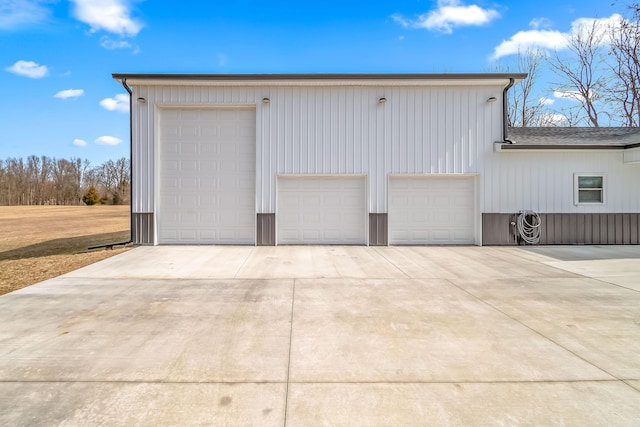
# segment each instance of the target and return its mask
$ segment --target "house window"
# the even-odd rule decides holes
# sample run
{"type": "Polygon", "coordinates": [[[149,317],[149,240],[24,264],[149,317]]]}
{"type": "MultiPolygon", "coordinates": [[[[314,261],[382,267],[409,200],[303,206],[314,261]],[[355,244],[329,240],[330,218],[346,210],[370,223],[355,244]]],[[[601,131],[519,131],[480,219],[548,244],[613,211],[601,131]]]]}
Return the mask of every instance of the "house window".
{"type": "Polygon", "coordinates": [[[576,205],[581,204],[603,204],[604,202],[605,177],[601,174],[588,174],[574,174],[574,199],[576,205]]]}

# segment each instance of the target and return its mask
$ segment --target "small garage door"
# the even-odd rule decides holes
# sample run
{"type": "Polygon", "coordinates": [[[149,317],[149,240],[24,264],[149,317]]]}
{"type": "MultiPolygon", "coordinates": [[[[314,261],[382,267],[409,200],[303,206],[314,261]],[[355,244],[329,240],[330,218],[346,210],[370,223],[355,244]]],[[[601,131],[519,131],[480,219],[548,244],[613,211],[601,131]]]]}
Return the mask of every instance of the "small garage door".
{"type": "Polygon", "coordinates": [[[432,244],[475,244],[475,178],[471,176],[452,177],[448,176],[410,177],[392,176],[389,180],[389,210],[388,214],[389,230],[389,243],[397,245],[432,244]]]}
{"type": "Polygon", "coordinates": [[[278,180],[277,241],[280,244],[338,244],[359,245],[366,244],[367,211],[366,206],[366,181],[364,176],[348,177],[286,177],[280,176],[278,180]]]}
{"type": "Polygon", "coordinates": [[[160,176],[158,222],[158,241],[162,244],[254,244],[255,237],[255,109],[161,109],[160,114],[159,172],[160,176]]]}

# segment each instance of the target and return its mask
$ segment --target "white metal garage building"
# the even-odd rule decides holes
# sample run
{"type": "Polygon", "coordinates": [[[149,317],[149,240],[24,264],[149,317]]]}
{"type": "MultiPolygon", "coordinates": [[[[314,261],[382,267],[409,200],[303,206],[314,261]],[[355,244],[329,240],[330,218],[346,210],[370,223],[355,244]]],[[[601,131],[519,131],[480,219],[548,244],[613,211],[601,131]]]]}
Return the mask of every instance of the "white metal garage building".
{"type": "MultiPolygon", "coordinates": [[[[490,218],[485,207],[497,205],[502,196],[495,193],[495,170],[487,174],[487,165],[496,163],[495,156],[506,156],[494,148],[507,143],[504,111],[506,90],[526,74],[273,75],[207,75],[113,74],[131,94],[132,160],[132,236],[137,244],[348,244],[353,245],[482,244],[490,218]]],[[[640,213],[638,195],[628,209],[640,213]]],[[[627,172],[638,179],[640,170],[635,166],[627,172]]]]}

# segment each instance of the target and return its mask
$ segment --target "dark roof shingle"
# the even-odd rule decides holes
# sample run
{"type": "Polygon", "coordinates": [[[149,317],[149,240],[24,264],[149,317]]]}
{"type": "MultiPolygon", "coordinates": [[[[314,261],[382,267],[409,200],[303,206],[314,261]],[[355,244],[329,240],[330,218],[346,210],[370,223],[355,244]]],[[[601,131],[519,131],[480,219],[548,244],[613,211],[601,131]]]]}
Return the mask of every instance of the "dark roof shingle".
{"type": "Polygon", "coordinates": [[[508,129],[507,139],[513,141],[513,144],[503,144],[503,149],[533,148],[542,149],[581,149],[588,148],[609,149],[632,148],[640,145],[640,128],[633,127],[527,127],[513,127],[508,129]]]}

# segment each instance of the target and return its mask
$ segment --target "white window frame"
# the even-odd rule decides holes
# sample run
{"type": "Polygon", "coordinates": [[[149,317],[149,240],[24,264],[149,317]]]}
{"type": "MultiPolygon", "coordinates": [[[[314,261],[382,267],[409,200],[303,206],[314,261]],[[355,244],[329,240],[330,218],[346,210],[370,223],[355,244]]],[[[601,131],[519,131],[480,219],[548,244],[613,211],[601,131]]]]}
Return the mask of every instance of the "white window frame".
{"type": "Polygon", "coordinates": [[[589,206],[600,205],[604,205],[606,201],[606,183],[607,181],[605,173],[574,173],[574,205],[578,206],[582,205],[589,206]],[[579,177],[598,177],[602,178],[602,186],[600,189],[582,188],[582,190],[586,190],[601,191],[601,201],[593,202],[580,202],[579,198],[579,194],[581,189],[579,186],[579,177]]]}

